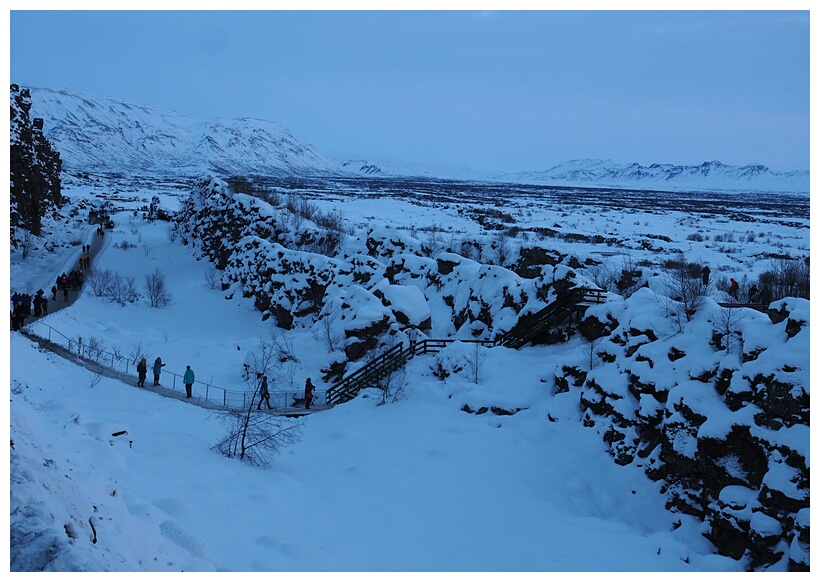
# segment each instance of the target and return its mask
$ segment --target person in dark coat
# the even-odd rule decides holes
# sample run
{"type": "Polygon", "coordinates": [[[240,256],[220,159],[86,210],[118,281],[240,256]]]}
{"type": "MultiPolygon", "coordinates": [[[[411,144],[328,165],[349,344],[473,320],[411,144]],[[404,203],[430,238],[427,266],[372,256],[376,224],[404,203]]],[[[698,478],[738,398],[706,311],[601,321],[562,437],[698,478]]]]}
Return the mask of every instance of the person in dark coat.
{"type": "Polygon", "coordinates": [[[270,402],[270,392],[269,392],[267,376],[263,376],[260,388],[260,398],[257,409],[260,410],[263,403],[266,403],[268,410],[272,409],[270,402]]]}
{"type": "Polygon", "coordinates": [[[183,381],[185,385],[186,391],[186,398],[192,398],[192,386],[195,380],[195,376],[193,371],[190,367],[190,365],[186,366],[186,371],[183,377],[183,381]]]}
{"type": "Polygon", "coordinates": [[[311,378],[307,378],[305,385],[305,408],[309,409],[313,398],[314,384],[313,386],[311,378]]]}
{"type": "Polygon", "coordinates": [[[35,295],[35,296],[33,300],[34,308],[34,316],[38,318],[41,314],[41,298],[39,295],[35,295]]]}
{"type": "Polygon", "coordinates": [[[756,284],[752,284],[748,291],[748,303],[757,303],[759,300],[759,294],[758,289],[756,284]]]}
{"type": "Polygon", "coordinates": [[[63,290],[64,301],[66,302],[68,301],[69,291],[68,284],[64,285],[63,290]]]}
{"type": "Polygon", "coordinates": [[[56,284],[55,286],[53,286],[51,290],[52,294],[52,300],[56,300],[57,288],[56,284]]]}
{"type": "Polygon", "coordinates": [[[44,316],[48,314],[48,300],[44,295],[41,299],[41,305],[42,315],[44,316]]]}
{"type": "Polygon", "coordinates": [[[707,286],[709,282],[710,274],[710,269],[707,265],[702,268],[701,274],[702,272],[702,281],[704,286],[707,286]]]}
{"type": "Polygon", "coordinates": [[[157,357],[153,365],[154,386],[158,386],[160,384],[159,380],[160,378],[161,368],[166,365],[162,362],[160,357],[157,357]]]}
{"type": "Polygon", "coordinates": [[[147,364],[146,359],[144,356],[137,365],[138,378],[138,386],[144,387],[147,374],[147,364]]]}
{"type": "Polygon", "coordinates": [[[764,285],[760,293],[760,302],[764,305],[768,305],[772,302],[773,298],[772,292],[768,284],[764,284],[764,285]]]}

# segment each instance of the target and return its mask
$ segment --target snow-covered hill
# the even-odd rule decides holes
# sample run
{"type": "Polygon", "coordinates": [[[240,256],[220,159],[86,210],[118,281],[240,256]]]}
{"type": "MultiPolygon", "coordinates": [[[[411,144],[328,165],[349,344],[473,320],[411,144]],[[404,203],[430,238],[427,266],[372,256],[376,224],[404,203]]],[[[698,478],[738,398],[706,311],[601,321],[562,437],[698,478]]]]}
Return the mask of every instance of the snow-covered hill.
{"type": "Polygon", "coordinates": [[[61,153],[66,171],[113,173],[127,175],[149,175],[200,176],[215,173],[222,175],[344,175],[345,171],[280,125],[273,122],[250,118],[201,120],[192,118],[164,109],[131,103],[125,100],[88,96],[64,90],[30,87],[33,103],[31,116],[44,118],[46,135],[61,153]]]}
{"type": "Polygon", "coordinates": [[[809,171],[774,172],[764,165],[729,166],[717,161],[709,161],[697,166],[688,166],[654,163],[646,167],[637,163],[618,164],[609,160],[583,159],[564,162],[544,171],[537,171],[497,174],[491,177],[495,180],[535,184],[599,186],[614,186],[650,189],[694,189],[749,190],[809,193],[809,171]]]}

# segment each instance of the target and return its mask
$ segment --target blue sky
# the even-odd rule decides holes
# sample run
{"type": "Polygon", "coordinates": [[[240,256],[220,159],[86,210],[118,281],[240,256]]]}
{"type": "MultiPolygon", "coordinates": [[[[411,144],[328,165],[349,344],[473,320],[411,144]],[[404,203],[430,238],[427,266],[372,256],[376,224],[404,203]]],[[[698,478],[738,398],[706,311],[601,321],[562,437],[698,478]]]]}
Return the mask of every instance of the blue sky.
{"type": "Polygon", "coordinates": [[[568,159],[599,158],[621,162],[695,164],[714,159],[729,164],[762,163],[775,170],[809,169],[810,43],[809,12],[582,11],[449,12],[393,11],[176,12],[10,11],[10,82],[131,100],[197,117],[254,117],[278,122],[331,158],[339,160],[356,157],[498,171],[543,170],[568,159]]]}

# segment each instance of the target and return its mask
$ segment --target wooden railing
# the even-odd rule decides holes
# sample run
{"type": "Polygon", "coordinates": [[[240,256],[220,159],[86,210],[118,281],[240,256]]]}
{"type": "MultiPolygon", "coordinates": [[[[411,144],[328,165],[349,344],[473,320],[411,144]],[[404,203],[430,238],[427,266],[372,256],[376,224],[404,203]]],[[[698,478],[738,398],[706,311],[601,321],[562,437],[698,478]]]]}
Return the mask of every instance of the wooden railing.
{"type": "Polygon", "coordinates": [[[489,347],[500,345],[517,349],[544,334],[552,326],[565,320],[573,314],[584,310],[589,303],[603,303],[606,292],[600,289],[576,288],[564,294],[540,311],[521,322],[514,328],[495,340],[426,339],[415,342],[406,347],[402,344],[397,344],[331,386],[327,392],[327,404],[331,405],[348,401],[356,396],[362,388],[377,386],[378,382],[389,374],[405,365],[409,360],[418,355],[438,352],[448,345],[456,341],[462,341],[466,343],[476,343],[489,347]]]}

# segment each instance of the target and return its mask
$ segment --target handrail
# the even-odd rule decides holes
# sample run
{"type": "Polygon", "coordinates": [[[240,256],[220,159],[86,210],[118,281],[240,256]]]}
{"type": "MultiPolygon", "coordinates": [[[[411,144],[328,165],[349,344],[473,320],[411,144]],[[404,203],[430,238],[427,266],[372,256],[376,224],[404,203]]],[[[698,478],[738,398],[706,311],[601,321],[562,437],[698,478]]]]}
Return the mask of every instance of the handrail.
{"type": "MultiPolygon", "coordinates": [[[[92,349],[89,345],[67,336],[55,328],[37,319],[23,327],[28,334],[64,348],[81,362],[92,361],[99,366],[111,370],[119,376],[134,377],[128,368],[134,369],[135,365],[130,358],[100,349],[92,349]],[[48,333],[44,335],[35,333],[32,328],[36,325],[42,326],[48,329],[48,333]],[[108,356],[111,357],[111,365],[107,365],[108,356]],[[63,338],[62,344],[58,338],[63,338]]],[[[208,382],[195,381],[192,387],[192,397],[197,402],[220,406],[230,409],[243,409],[258,403],[258,399],[251,400],[254,396],[253,392],[226,389],[208,382]]],[[[156,388],[148,375],[145,388],[153,390],[160,388],[185,393],[183,375],[164,369],[162,375],[170,375],[172,379],[170,386],[162,384],[156,388]]],[[[303,395],[303,391],[287,390],[270,390],[271,401],[283,404],[276,409],[293,408],[288,402],[289,399],[295,400],[303,395]]],[[[319,404],[326,399],[326,390],[314,390],[314,401],[319,404]]]]}
{"type": "Polygon", "coordinates": [[[479,340],[471,339],[461,340],[453,338],[439,339],[427,338],[419,341],[413,342],[406,348],[401,344],[397,344],[341,379],[327,390],[326,402],[330,405],[343,402],[353,398],[360,390],[368,385],[370,381],[380,379],[379,372],[386,372],[393,371],[387,369],[389,365],[395,365],[396,369],[417,355],[438,352],[449,344],[459,341],[466,343],[475,343],[491,347],[497,344],[494,340],[479,340]]]}

